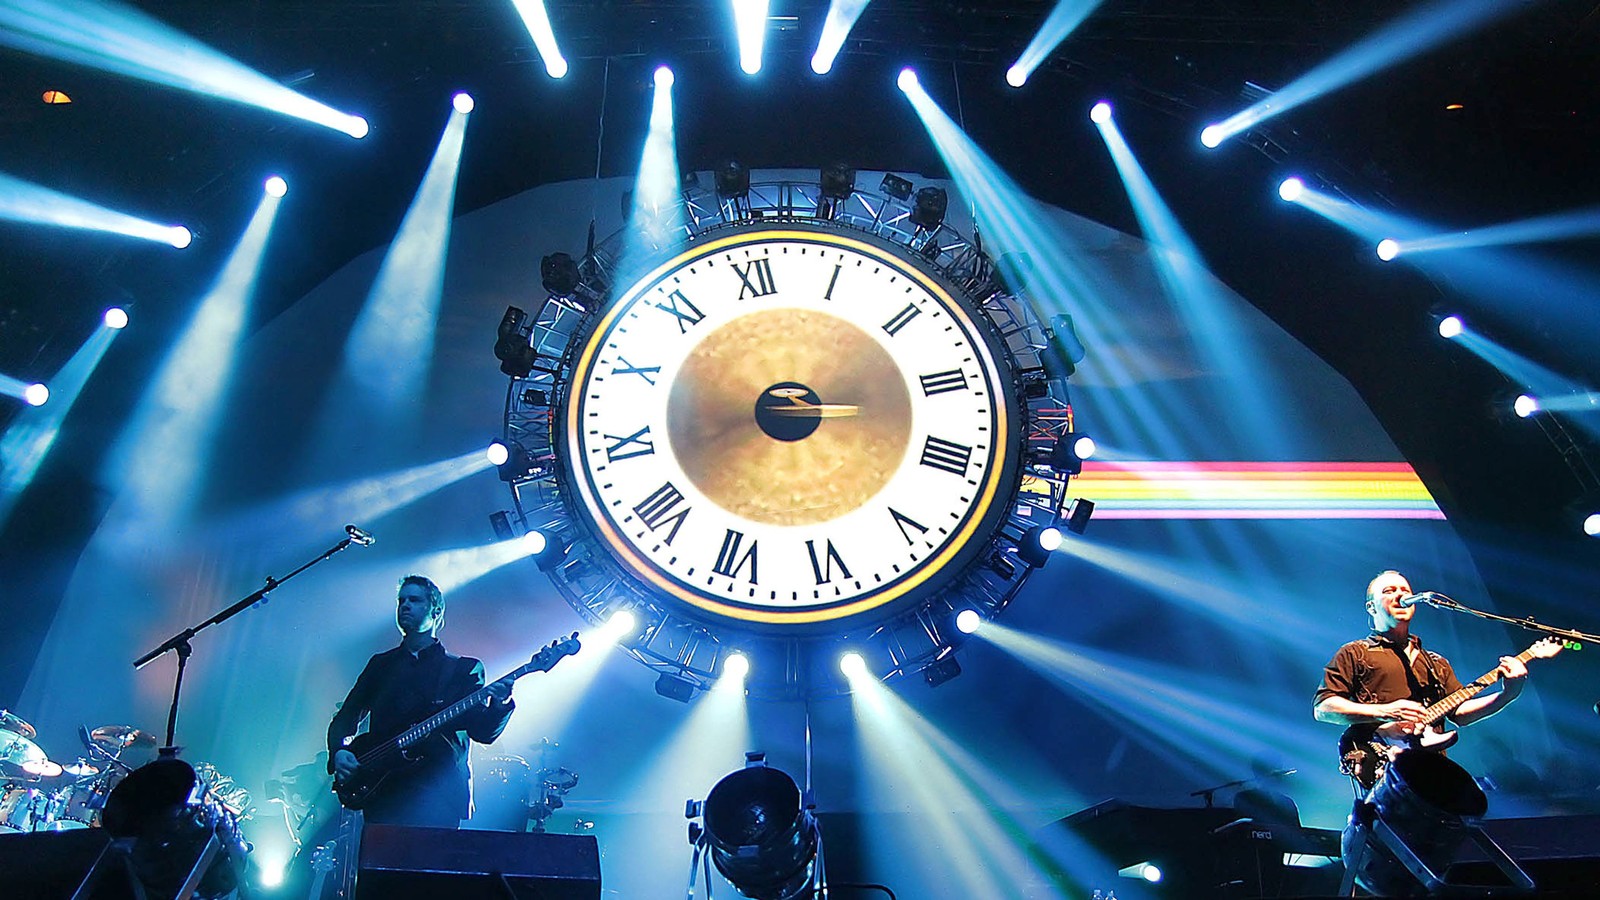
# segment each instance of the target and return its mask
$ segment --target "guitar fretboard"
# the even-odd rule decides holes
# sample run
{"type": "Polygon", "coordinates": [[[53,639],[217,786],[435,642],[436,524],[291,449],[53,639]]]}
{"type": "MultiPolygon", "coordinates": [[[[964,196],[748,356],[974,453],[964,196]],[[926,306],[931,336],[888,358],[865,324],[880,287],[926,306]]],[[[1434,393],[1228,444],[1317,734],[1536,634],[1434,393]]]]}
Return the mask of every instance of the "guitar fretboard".
{"type": "MultiPolygon", "coordinates": [[[[1498,680],[1497,676],[1498,666],[1426,708],[1424,725],[1432,725],[1453,711],[1463,703],[1494,684],[1498,680]]],[[[1535,656],[1535,647],[1531,647],[1516,656],[1517,660],[1525,664],[1535,656]]]]}

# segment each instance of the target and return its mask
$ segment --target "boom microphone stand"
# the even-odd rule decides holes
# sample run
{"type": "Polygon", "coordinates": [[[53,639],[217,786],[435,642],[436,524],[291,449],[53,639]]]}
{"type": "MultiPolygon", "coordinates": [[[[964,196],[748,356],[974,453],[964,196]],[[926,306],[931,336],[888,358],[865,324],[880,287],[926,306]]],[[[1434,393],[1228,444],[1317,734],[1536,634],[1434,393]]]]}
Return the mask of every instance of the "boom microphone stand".
{"type": "Polygon", "coordinates": [[[1492,613],[1466,606],[1441,593],[1431,591],[1413,595],[1414,602],[1425,603],[1436,608],[1457,611],[1485,619],[1500,622],[1571,642],[1600,642],[1600,635],[1589,634],[1573,629],[1565,629],[1537,622],[1532,616],[1516,619],[1492,613]]]}
{"type": "Polygon", "coordinates": [[[177,655],[177,665],[172,703],[168,715],[164,744],[159,751],[161,757],[176,757],[178,750],[175,741],[175,730],[183,679],[187,662],[192,652],[191,639],[210,626],[220,624],[246,609],[266,601],[268,593],[312,566],[324,561],[353,544],[369,546],[376,542],[372,535],[354,525],[344,527],[348,536],[316,557],[281,578],[267,577],[264,586],[202,622],[181,631],[134,661],[133,666],[137,671],[169,651],[177,655]]]}

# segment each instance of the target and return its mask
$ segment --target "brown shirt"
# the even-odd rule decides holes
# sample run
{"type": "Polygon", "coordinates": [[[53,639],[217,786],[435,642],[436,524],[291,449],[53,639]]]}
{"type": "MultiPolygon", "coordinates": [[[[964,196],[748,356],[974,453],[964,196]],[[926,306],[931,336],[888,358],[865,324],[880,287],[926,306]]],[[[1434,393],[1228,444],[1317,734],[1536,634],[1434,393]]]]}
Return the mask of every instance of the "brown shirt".
{"type": "Polygon", "coordinates": [[[1417,649],[1416,657],[1408,667],[1404,654],[1404,646],[1376,633],[1364,639],[1347,643],[1338,650],[1325,668],[1323,681],[1315,696],[1314,703],[1319,704],[1328,697],[1339,696],[1358,703],[1381,704],[1403,699],[1412,699],[1425,705],[1459,689],[1461,685],[1450,663],[1442,656],[1422,648],[1420,639],[1413,635],[1409,637],[1409,643],[1417,649]]]}

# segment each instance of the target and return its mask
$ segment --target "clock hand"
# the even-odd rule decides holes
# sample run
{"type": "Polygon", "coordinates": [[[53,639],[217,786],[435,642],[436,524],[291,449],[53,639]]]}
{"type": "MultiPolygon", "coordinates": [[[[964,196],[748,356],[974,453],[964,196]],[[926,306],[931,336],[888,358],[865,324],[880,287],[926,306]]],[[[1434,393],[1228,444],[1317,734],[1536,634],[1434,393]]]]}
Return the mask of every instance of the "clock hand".
{"type": "Polygon", "coordinates": [[[769,407],[766,412],[779,416],[797,418],[835,418],[853,416],[859,414],[859,405],[846,404],[811,403],[804,399],[805,390],[794,388],[777,388],[769,391],[769,395],[788,401],[792,405],[769,407]]]}

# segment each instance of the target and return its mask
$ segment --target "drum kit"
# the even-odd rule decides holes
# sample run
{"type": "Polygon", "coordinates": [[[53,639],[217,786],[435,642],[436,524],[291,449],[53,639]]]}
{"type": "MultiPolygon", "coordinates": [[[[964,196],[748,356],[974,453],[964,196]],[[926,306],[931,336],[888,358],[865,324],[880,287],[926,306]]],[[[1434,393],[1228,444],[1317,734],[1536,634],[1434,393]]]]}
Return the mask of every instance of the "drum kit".
{"type": "MultiPolygon", "coordinates": [[[[103,812],[114,790],[135,770],[129,761],[156,747],[155,735],[128,725],[104,725],[91,730],[83,726],[78,731],[85,753],[64,764],[52,760],[37,742],[37,731],[31,724],[9,711],[0,710],[0,835],[30,832],[52,832],[101,827],[103,812]]],[[[201,763],[194,768],[209,797],[236,820],[250,816],[250,795],[209,764],[201,763]]]]}

